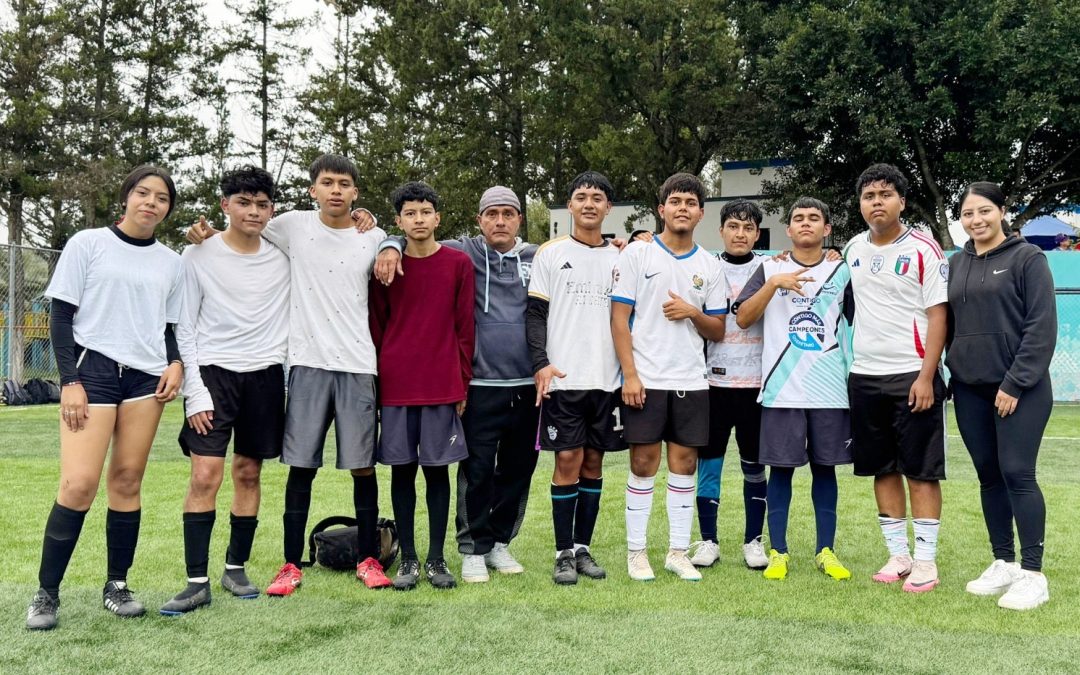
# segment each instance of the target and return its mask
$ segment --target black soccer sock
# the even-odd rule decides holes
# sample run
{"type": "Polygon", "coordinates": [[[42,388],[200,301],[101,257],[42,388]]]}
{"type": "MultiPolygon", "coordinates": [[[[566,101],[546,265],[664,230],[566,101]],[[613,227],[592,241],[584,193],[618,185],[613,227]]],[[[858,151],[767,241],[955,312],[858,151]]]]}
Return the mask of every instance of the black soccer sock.
{"type": "Polygon", "coordinates": [[[355,515],[358,527],[358,561],[362,562],[368,558],[379,559],[379,549],[377,535],[378,509],[378,483],[375,473],[364,476],[353,476],[353,499],[355,515]]]}
{"type": "Polygon", "coordinates": [[[767,493],[766,470],[762,464],[743,462],[742,467],[744,475],[743,491],[745,519],[744,534],[744,544],[762,536],[767,507],[767,493]]]}
{"type": "Polygon", "coordinates": [[[316,468],[290,467],[286,485],[285,500],[285,508],[283,516],[284,542],[284,556],[286,562],[299,566],[303,557],[306,535],[306,526],[310,507],[312,484],[317,472],[316,468]]]}
{"type": "Polygon", "coordinates": [[[578,497],[578,485],[559,485],[551,484],[552,511],[556,551],[572,550],[574,542],[574,521],[578,497]]]}
{"type": "Polygon", "coordinates": [[[245,565],[250,556],[254,538],[258,523],[257,516],[239,516],[230,512],[230,538],[226,556],[226,565],[241,566],[245,565]]]}
{"type": "Polygon", "coordinates": [[[132,565],[138,540],[141,520],[141,509],[129,512],[122,512],[108,509],[106,520],[107,566],[108,581],[126,581],[128,571],[132,565]]]}
{"type": "Polygon", "coordinates": [[[415,547],[414,523],[416,500],[416,492],[415,483],[418,463],[391,466],[391,499],[399,540],[400,549],[403,560],[418,560],[415,547]]]}
{"type": "Polygon", "coordinates": [[[591,545],[591,540],[599,512],[603,481],[602,477],[593,479],[581,477],[578,484],[578,494],[574,520],[574,526],[573,543],[587,546],[591,545]]]}
{"type": "Polygon", "coordinates": [[[206,577],[208,573],[209,551],[212,532],[216,517],[216,512],[212,510],[204,512],[183,512],[184,552],[188,579],[206,577]]]}
{"type": "Polygon", "coordinates": [[[47,519],[43,540],[42,551],[38,577],[40,587],[54,598],[58,598],[59,586],[63,578],[80,535],[87,512],[70,509],[54,502],[53,506],[47,519]]]}
{"type": "Polygon", "coordinates": [[[197,594],[209,585],[209,582],[191,582],[189,581],[184,589],[173,598],[176,600],[185,600],[197,594]]]}
{"type": "Polygon", "coordinates": [[[423,468],[426,486],[426,501],[428,510],[429,528],[429,544],[427,560],[442,559],[447,529],[450,500],[450,484],[448,466],[431,466],[423,468]]]}
{"type": "Polygon", "coordinates": [[[719,504],[716,498],[710,497],[700,497],[699,495],[696,499],[700,532],[702,540],[717,543],[717,530],[718,510],[719,504]]]}

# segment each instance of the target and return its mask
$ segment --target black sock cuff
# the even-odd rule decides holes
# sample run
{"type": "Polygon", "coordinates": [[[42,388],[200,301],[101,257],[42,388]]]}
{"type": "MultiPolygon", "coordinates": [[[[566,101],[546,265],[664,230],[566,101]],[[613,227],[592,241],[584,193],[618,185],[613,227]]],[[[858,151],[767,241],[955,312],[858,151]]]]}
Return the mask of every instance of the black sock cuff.
{"type": "Polygon", "coordinates": [[[239,525],[250,524],[253,526],[258,524],[258,519],[257,515],[245,516],[241,516],[230,512],[230,524],[234,526],[239,525]]]}
{"type": "Polygon", "coordinates": [[[59,504],[60,503],[54,501],[52,512],[73,519],[83,520],[88,512],[88,509],[81,511],[69,508],[59,504]]]}
{"type": "Polygon", "coordinates": [[[120,523],[129,523],[136,524],[141,521],[141,509],[137,509],[133,511],[119,511],[109,508],[107,511],[107,522],[120,523]]]}
{"type": "Polygon", "coordinates": [[[216,511],[207,511],[205,512],[184,512],[182,516],[184,523],[213,523],[216,519],[216,511]]]}
{"type": "Polygon", "coordinates": [[[551,495],[553,498],[560,497],[577,496],[579,487],[578,484],[566,485],[559,485],[551,484],[551,495]]]}
{"type": "Polygon", "coordinates": [[[581,477],[579,479],[578,488],[584,490],[601,490],[603,485],[603,477],[595,478],[589,478],[581,477]]]}
{"type": "Polygon", "coordinates": [[[286,483],[286,492],[292,491],[310,493],[313,482],[318,470],[314,468],[294,467],[290,467],[286,483]]]}

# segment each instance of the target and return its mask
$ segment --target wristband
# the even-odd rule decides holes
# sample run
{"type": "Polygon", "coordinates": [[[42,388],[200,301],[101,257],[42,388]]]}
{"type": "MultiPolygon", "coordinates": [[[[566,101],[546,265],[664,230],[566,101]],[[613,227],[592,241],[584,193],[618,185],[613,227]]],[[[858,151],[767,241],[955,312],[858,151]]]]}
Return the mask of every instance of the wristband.
{"type": "Polygon", "coordinates": [[[80,385],[82,381],[78,380],[74,380],[66,382],[65,382],[61,385],[64,387],[75,385],[80,385]]]}

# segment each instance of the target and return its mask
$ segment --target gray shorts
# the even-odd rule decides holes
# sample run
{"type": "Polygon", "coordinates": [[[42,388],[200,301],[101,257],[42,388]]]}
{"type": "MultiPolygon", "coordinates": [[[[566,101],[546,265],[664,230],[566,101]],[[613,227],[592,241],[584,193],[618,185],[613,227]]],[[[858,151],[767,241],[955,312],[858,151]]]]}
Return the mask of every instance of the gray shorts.
{"type": "Polygon", "coordinates": [[[289,371],[284,442],[281,460],[286,465],[307,468],[320,468],[323,464],[323,450],[327,432],[332,420],[335,425],[337,455],[336,468],[346,470],[366,468],[375,466],[377,430],[375,377],[370,374],[338,372],[296,365],[289,371]]]}
{"type": "Polygon", "coordinates": [[[788,467],[800,467],[810,462],[824,466],[834,466],[852,463],[853,459],[849,411],[845,409],[796,409],[763,407],[761,414],[761,426],[759,462],[767,466],[788,467]]]}
{"type": "Polygon", "coordinates": [[[403,465],[417,462],[422,466],[445,466],[467,459],[468,452],[461,420],[456,412],[454,403],[430,406],[383,406],[381,412],[381,436],[379,446],[379,462],[385,465],[403,465]]]}

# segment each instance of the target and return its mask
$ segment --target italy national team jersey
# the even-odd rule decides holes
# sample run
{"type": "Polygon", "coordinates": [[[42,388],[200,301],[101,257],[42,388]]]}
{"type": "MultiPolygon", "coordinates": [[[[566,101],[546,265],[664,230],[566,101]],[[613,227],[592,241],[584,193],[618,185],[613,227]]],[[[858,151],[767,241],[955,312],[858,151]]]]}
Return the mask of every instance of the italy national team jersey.
{"type": "Polygon", "coordinates": [[[704,340],[690,320],[670,321],[664,316],[662,306],[671,299],[669,292],[673,292],[692,305],[701,308],[707,315],[722,315],[727,313],[727,297],[724,279],[719,263],[713,255],[696,245],[687,253],[675,256],[658,237],[651,242],[631,242],[622,253],[615,268],[612,301],[632,305],[631,328],[634,362],[643,385],[648,389],[687,391],[707,389],[704,340]]]}
{"type": "Polygon", "coordinates": [[[761,385],[761,363],[763,339],[762,323],[758,322],[746,329],[739,328],[736,321],[736,302],[746,284],[767,257],[752,253],[751,259],[745,263],[737,264],[720,257],[719,262],[726,283],[729,312],[726,317],[725,335],[721,342],[709,342],[707,348],[708,383],[712,386],[735,388],[758,389],[761,385]]]}
{"type": "Polygon", "coordinates": [[[546,349],[549,362],[565,374],[566,378],[552,378],[551,390],[593,390],[614,391],[621,385],[621,376],[610,328],[610,299],[614,266],[619,256],[618,250],[606,240],[602,246],[589,246],[569,236],[563,236],[543,244],[537,251],[533,260],[528,294],[548,302],[547,333],[546,349]]]}
{"type": "MultiPolygon", "coordinates": [[[[759,399],[763,406],[774,408],[848,408],[847,379],[849,367],[848,330],[843,315],[844,294],[850,279],[849,268],[841,261],[830,262],[823,259],[806,273],[814,281],[802,283],[803,296],[785,289],[778,290],[767,305],[762,319],[764,339],[762,358],[762,389],[759,399]]],[[[764,286],[766,279],[774,275],[799,271],[806,266],[790,258],[786,261],[765,260],[744,288],[738,299],[741,304],[764,286]]]]}
{"type": "Polygon", "coordinates": [[[850,268],[855,302],[854,339],[854,361],[851,372],[877,376],[916,372],[921,369],[928,327],[927,308],[947,302],[948,263],[936,242],[926,234],[909,227],[891,244],[878,246],[871,243],[869,231],[852,238],[844,249],[844,258],[850,268]]]}

